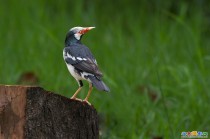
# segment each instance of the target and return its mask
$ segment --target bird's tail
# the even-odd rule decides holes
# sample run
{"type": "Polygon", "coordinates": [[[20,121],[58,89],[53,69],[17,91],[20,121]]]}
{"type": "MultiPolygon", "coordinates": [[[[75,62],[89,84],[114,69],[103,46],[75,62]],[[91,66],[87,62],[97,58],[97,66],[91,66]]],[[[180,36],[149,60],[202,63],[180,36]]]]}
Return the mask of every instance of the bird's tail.
{"type": "Polygon", "coordinates": [[[97,90],[102,91],[110,92],[110,90],[108,86],[101,80],[97,78],[94,76],[89,76],[89,78],[91,81],[93,85],[97,90]]]}

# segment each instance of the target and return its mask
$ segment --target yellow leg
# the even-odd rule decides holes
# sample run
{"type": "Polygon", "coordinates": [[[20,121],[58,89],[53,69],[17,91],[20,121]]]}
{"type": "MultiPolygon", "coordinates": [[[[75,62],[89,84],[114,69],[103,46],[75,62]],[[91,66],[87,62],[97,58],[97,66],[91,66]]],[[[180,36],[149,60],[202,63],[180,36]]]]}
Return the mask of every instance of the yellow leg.
{"type": "Polygon", "coordinates": [[[88,102],[88,100],[92,91],[93,87],[92,88],[92,83],[89,83],[89,89],[88,93],[86,97],[83,101],[87,102],[90,106],[92,104],[88,102]]]}
{"type": "Polygon", "coordinates": [[[82,87],[79,87],[78,89],[71,98],[71,99],[75,99],[81,101],[81,99],[76,98],[76,97],[80,91],[81,91],[82,87]]]}

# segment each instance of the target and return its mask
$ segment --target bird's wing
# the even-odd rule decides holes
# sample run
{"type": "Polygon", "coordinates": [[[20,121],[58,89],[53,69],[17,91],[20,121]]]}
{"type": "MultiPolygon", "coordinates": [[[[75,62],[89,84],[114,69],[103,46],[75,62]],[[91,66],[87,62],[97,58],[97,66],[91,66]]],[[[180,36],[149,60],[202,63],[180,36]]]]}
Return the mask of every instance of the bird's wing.
{"type": "Polygon", "coordinates": [[[94,57],[88,48],[84,46],[81,47],[79,46],[69,48],[67,47],[64,48],[64,58],[67,64],[71,64],[72,65],[76,68],[84,72],[90,73],[99,77],[103,76],[101,75],[103,74],[99,71],[97,63],[94,57]]]}

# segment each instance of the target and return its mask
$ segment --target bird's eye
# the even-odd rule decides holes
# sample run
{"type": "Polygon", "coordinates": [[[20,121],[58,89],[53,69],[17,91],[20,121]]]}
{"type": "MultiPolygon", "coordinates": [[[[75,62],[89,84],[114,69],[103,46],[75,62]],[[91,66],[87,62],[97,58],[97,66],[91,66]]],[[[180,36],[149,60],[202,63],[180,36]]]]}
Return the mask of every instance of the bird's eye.
{"type": "Polygon", "coordinates": [[[83,34],[82,30],[81,30],[77,33],[83,34]]]}

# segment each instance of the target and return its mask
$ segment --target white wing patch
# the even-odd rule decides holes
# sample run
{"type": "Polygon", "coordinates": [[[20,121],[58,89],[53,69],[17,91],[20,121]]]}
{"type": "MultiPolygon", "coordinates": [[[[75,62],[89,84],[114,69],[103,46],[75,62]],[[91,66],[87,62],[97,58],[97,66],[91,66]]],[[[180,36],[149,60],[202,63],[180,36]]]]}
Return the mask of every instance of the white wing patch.
{"type": "Polygon", "coordinates": [[[81,61],[84,60],[84,61],[88,60],[85,58],[77,57],[75,58],[81,61]]]}
{"type": "Polygon", "coordinates": [[[74,61],[78,60],[81,61],[83,60],[84,61],[88,60],[85,58],[79,57],[75,57],[73,56],[67,52],[63,51],[63,55],[64,59],[69,58],[70,58],[74,61]]]}
{"type": "Polygon", "coordinates": [[[67,57],[72,59],[74,61],[77,59],[73,56],[72,56],[68,53],[67,52],[67,57]]]}
{"type": "Polygon", "coordinates": [[[81,61],[83,59],[81,57],[77,57],[77,59],[81,61]]]}

